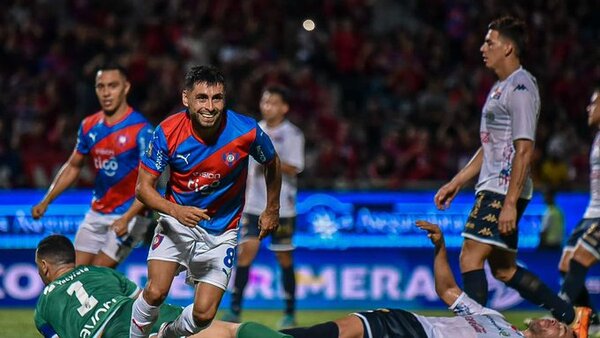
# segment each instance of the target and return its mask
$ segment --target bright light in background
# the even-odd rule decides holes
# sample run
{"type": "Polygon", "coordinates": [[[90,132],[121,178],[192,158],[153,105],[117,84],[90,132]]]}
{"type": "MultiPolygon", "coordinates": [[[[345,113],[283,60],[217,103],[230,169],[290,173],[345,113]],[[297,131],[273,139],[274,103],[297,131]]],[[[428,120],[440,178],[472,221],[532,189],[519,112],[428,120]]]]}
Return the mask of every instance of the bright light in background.
{"type": "Polygon", "coordinates": [[[311,31],[315,29],[315,25],[314,21],[310,19],[305,19],[302,24],[303,28],[307,31],[311,31]]]}

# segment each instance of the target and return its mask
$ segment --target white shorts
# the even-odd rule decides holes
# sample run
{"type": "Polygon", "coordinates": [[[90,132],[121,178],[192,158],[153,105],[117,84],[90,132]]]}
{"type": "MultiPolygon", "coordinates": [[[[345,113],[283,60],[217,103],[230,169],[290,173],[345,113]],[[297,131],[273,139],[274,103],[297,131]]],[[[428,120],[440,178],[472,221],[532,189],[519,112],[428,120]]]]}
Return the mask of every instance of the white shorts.
{"type": "Polygon", "coordinates": [[[107,215],[101,214],[90,209],[86,214],[82,223],[79,227],[75,237],[74,246],[76,250],[93,254],[97,254],[101,251],[112,259],[120,263],[128,256],[132,249],[140,243],[144,239],[144,235],[151,221],[148,217],[135,216],[128,224],[128,234],[123,238],[118,238],[115,233],[110,227],[113,222],[123,215],[107,215]]]}
{"type": "Polygon", "coordinates": [[[189,228],[179,222],[171,216],[161,214],[148,255],[148,260],[159,260],[179,263],[180,267],[177,274],[187,270],[186,282],[191,285],[200,282],[209,283],[226,291],[236,257],[236,251],[238,228],[227,231],[219,235],[211,234],[201,227],[189,228]]]}

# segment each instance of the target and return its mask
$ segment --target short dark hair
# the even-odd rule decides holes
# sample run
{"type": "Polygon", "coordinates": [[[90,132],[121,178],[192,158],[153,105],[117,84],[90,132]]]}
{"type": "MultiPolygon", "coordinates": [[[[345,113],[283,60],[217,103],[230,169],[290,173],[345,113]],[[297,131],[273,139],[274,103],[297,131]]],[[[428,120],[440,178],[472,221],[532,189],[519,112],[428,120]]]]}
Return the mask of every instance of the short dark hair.
{"type": "Polygon", "coordinates": [[[116,70],[121,73],[121,75],[127,79],[128,76],[127,71],[122,65],[116,62],[112,61],[108,61],[108,62],[102,64],[96,67],[94,74],[96,74],[100,71],[116,70]]]}
{"type": "Polygon", "coordinates": [[[516,56],[520,58],[524,56],[525,52],[525,48],[528,41],[527,30],[525,22],[523,20],[510,16],[505,16],[494,20],[488,25],[488,29],[498,31],[500,35],[509,39],[515,44],[516,48],[516,56]]]}
{"type": "Polygon", "coordinates": [[[266,92],[273,94],[276,94],[280,96],[283,102],[289,105],[290,103],[290,92],[287,88],[287,87],[280,85],[268,85],[270,86],[266,86],[263,90],[263,93],[266,92]]]}
{"type": "Polygon", "coordinates": [[[37,257],[47,260],[55,264],[75,264],[75,250],[71,241],[66,236],[55,234],[46,237],[40,241],[36,249],[37,257]]]}
{"type": "Polygon", "coordinates": [[[205,83],[211,86],[215,85],[220,84],[225,88],[225,79],[223,73],[215,67],[210,65],[206,66],[194,66],[187,72],[185,76],[184,85],[185,89],[192,90],[195,84],[200,83],[205,83]]]}

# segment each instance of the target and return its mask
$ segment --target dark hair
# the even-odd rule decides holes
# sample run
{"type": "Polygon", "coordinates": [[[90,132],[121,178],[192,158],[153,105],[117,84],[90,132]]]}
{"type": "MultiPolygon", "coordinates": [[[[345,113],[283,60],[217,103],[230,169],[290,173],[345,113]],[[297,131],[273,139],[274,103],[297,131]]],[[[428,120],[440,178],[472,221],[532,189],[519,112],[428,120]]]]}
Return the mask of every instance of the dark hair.
{"type": "Polygon", "coordinates": [[[205,83],[210,86],[221,84],[225,89],[225,81],[224,76],[216,67],[208,65],[210,66],[194,66],[186,73],[184,83],[184,89],[192,90],[195,84],[200,83],[205,83]]]}
{"type": "Polygon", "coordinates": [[[37,258],[48,260],[55,264],[75,264],[75,250],[71,241],[66,237],[62,235],[50,235],[40,241],[37,247],[37,258]]]}
{"type": "Polygon", "coordinates": [[[525,47],[528,41],[526,25],[525,25],[524,21],[511,16],[505,16],[494,20],[488,25],[488,29],[498,31],[500,35],[509,39],[515,44],[516,48],[516,56],[520,58],[524,56],[525,52],[525,47]]]}
{"type": "Polygon", "coordinates": [[[126,78],[128,77],[127,70],[123,66],[118,63],[111,61],[104,63],[96,67],[94,74],[96,74],[100,71],[116,70],[120,72],[122,76],[126,78]]]}
{"type": "Polygon", "coordinates": [[[262,93],[267,92],[272,94],[276,94],[280,96],[283,102],[289,105],[290,103],[290,94],[289,90],[285,87],[281,85],[270,85],[266,87],[265,87],[262,93]]]}

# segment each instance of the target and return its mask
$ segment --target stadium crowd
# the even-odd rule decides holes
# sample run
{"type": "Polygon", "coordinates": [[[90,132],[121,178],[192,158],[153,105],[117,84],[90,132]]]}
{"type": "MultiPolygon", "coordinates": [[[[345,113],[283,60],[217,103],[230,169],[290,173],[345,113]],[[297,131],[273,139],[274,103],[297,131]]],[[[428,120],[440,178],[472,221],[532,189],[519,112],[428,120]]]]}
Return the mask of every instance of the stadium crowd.
{"type": "MultiPolygon", "coordinates": [[[[306,169],[299,179],[303,188],[390,188],[426,186],[428,182],[446,180],[465,164],[480,144],[477,138],[483,103],[495,79],[493,72],[485,69],[479,49],[491,18],[510,13],[527,20],[531,40],[524,64],[538,80],[542,102],[533,169],[538,188],[542,183],[563,189],[588,186],[590,132],[585,108],[594,83],[600,80],[600,22],[593,16],[600,11],[598,0],[521,2],[450,0],[309,0],[305,1],[261,0],[236,1],[130,0],[87,1],[83,0],[13,0],[0,2],[0,187],[47,187],[55,173],[73,149],[74,136],[81,119],[99,109],[92,86],[95,66],[111,58],[126,66],[132,86],[129,101],[155,124],[180,108],[180,75],[192,64],[216,64],[227,75],[229,108],[259,118],[258,104],[262,88],[271,84],[283,84],[292,89],[292,110],[288,117],[306,134],[306,169]],[[308,17],[316,23],[316,29],[307,32],[301,24],[308,17]]],[[[80,186],[89,186],[94,181],[91,172],[81,177],[80,186]]]]}

